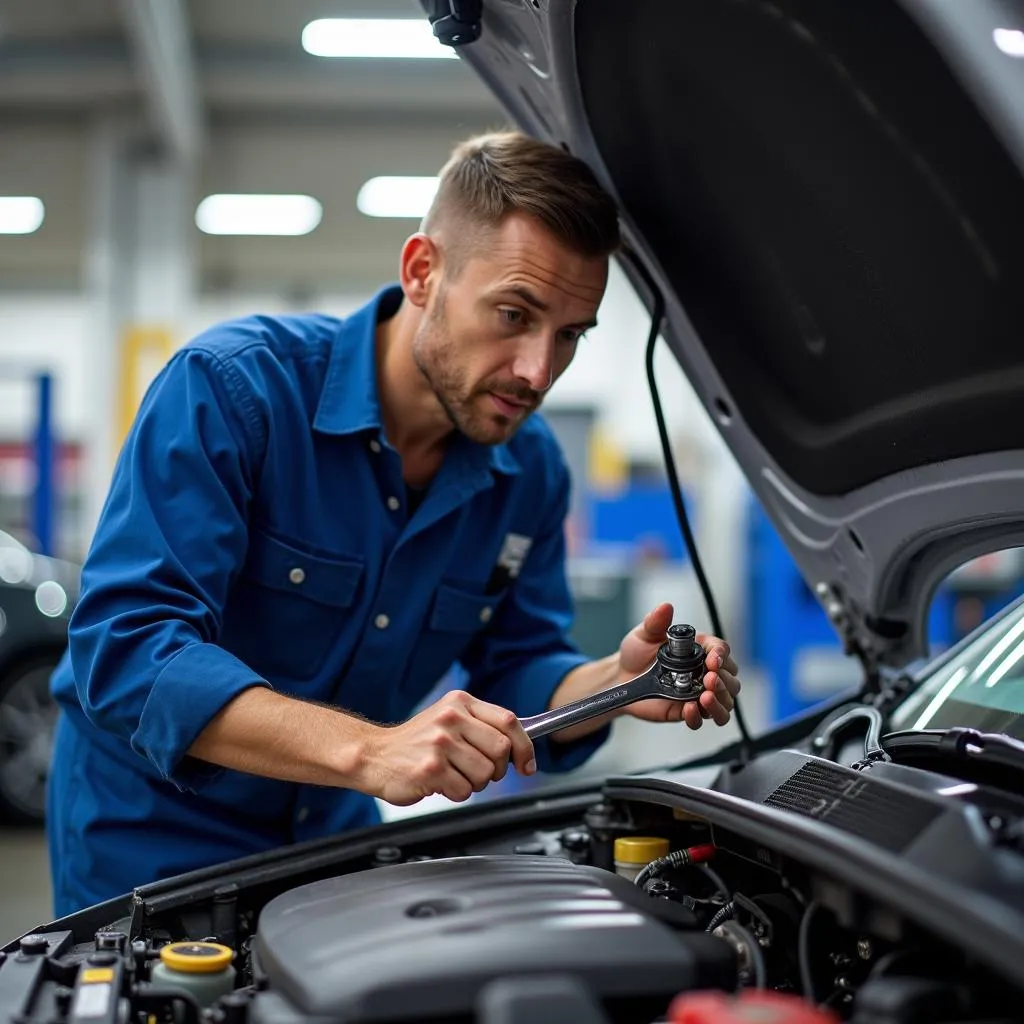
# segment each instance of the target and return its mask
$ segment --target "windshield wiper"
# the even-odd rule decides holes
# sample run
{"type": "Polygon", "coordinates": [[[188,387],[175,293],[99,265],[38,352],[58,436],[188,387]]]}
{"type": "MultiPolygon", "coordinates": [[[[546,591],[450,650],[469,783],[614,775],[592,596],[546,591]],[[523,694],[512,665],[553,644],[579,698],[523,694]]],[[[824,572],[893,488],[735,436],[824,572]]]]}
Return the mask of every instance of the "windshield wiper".
{"type": "Polygon", "coordinates": [[[881,744],[893,761],[900,763],[940,763],[959,762],[961,766],[977,766],[983,774],[991,774],[987,769],[1003,775],[1005,769],[1014,774],[1024,772],[1024,742],[999,733],[984,733],[970,728],[955,727],[941,730],[906,730],[889,733],[882,737],[881,744]]]}

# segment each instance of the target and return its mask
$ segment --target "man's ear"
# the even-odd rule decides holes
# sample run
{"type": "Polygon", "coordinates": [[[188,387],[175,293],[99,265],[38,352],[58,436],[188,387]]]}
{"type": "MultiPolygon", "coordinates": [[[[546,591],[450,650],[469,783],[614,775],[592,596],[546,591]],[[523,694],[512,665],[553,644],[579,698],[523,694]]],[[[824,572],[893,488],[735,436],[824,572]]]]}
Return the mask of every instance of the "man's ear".
{"type": "Polygon", "coordinates": [[[441,254],[436,242],[426,233],[418,232],[407,239],[402,248],[400,258],[400,282],[405,296],[412,305],[422,309],[427,305],[430,295],[434,291],[441,272],[441,254]]]}

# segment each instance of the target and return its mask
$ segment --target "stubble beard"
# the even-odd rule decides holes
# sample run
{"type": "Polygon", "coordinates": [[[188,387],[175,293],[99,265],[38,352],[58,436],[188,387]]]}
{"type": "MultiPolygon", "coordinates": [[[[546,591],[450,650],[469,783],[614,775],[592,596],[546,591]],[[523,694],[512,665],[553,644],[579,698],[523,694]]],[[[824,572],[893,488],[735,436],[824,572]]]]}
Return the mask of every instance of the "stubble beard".
{"type": "Polygon", "coordinates": [[[509,439],[517,427],[513,420],[496,412],[488,416],[473,409],[473,402],[482,392],[468,392],[465,371],[457,365],[456,345],[450,336],[444,311],[443,293],[434,308],[420,324],[414,337],[412,351],[416,367],[430,386],[443,410],[455,429],[474,442],[489,445],[501,444],[509,439]]]}

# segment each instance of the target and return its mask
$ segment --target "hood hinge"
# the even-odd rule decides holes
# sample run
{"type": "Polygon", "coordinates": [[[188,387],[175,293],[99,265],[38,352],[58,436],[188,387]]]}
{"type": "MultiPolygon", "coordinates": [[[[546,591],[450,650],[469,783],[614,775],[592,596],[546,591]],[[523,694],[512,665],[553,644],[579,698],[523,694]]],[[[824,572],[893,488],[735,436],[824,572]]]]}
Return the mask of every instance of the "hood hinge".
{"type": "Polygon", "coordinates": [[[843,653],[857,658],[863,667],[864,677],[860,692],[861,696],[878,695],[882,690],[878,653],[874,646],[864,642],[864,631],[857,628],[857,621],[850,612],[838,588],[825,582],[820,582],[815,586],[815,591],[829,620],[836,630],[843,645],[843,653]]]}

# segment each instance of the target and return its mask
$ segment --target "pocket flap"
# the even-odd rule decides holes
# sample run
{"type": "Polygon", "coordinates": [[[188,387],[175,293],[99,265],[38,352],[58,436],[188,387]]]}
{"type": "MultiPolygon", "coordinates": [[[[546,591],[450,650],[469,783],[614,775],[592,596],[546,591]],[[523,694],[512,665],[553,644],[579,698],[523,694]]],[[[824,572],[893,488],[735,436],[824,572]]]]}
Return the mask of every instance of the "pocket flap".
{"type": "Polygon", "coordinates": [[[335,607],[347,607],[352,604],[365,570],[365,561],[350,557],[313,555],[265,533],[254,531],[251,537],[245,574],[266,586],[335,607]]]}
{"type": "Polygon", "coordinates": [[[490,622],[500,600],[500,595],[488,595],[466,591],[447,584],[439,584],[430,615],[430,628],[442,632],[471,632],[481,628],[490,622]]]}

